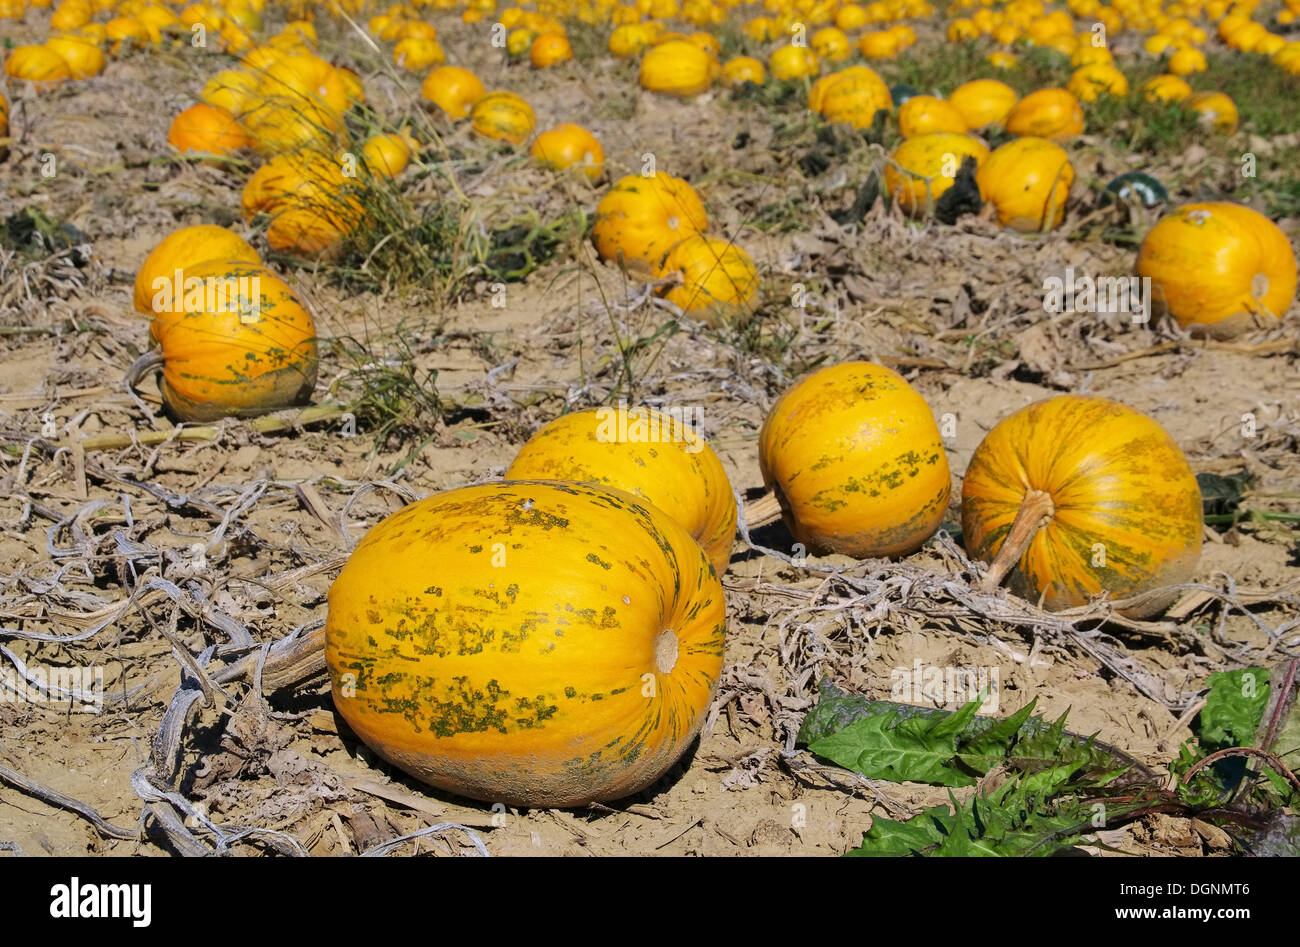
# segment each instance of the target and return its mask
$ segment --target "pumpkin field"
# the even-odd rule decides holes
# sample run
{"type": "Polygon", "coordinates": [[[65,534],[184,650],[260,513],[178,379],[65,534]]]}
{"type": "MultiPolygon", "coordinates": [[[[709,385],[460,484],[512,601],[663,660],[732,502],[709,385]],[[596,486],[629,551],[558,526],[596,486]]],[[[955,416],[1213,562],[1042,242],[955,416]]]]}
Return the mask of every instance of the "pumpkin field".
{"type": "Polygon", "coordinates": [[[1090,855],[1098,857],[1300,855],[1300,320],[1300,0],[418,0],[0,0],[0,858],[48,855],[1090,855]]]}

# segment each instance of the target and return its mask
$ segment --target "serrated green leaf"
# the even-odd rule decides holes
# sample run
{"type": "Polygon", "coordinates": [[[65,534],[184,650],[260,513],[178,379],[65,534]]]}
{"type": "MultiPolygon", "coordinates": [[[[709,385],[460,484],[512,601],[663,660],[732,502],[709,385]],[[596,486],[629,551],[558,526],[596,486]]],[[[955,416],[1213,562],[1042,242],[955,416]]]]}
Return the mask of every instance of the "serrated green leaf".
{"type": "Polygon", "coordinates": [[[1264,711],[1268,703],[1270,687],[1267,668],[1253,667],[1224,672],[1212,672],[1207,679],[1209,690],[1205,706],[1199,714],[1198,740],[1201,746],[1210,752],[1232,746],[1253,746],[1264,711]]]}

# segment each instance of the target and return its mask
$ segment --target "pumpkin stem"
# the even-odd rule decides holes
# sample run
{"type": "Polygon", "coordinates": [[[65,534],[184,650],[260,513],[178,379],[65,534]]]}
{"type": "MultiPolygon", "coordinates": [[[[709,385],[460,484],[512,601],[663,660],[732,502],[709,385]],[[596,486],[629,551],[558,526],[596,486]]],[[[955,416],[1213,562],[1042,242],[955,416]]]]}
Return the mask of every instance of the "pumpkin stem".
{"type": "Polygon", "coordinates": [[[748,527],[752,529],[765,525],[778,519],[782,516],[782,509],[779,501],[774,491],[769,491],[761,497],[746,505],[744,511],[745,521],[748,527]]]}
{"type": "Polygon", "coordinates": [[[124,376],[124,387],[128,395],[146,418],[153,419],[153,413],[140,398],[136,390],[140,380],[149,374],[160,369],[165,364],[161,351],[148,351],[135,360],[127,370],[124,376]]]}
{"type": "Polygon", "coordinates": [[[999,551],[979,585],[980,592],[988,592],[997,588],[1010,570],[1019,562],[1040,529],[1050,522],[1056,511],[1050,493],[1035,489],[1027,492],[999,551]]]}

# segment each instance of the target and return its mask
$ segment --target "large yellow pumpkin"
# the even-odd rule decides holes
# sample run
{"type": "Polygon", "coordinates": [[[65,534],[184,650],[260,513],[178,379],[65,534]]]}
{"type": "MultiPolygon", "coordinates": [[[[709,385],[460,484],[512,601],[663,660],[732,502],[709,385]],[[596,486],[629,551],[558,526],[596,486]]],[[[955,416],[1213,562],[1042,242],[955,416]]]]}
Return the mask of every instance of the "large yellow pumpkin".
{"type": "Polygon", "coordinates": [[[708,217],[698,196],[688,182],[662,172],[650,176],[628,175],[616,181],[597,204],[593,234],[596,250],[605,260],[641,260],[656,267],[671,247],[683,238],[705,231],[708,226],[708,217]]]}
{"type": "Polygon", "coordinates": [[[472,108],[486,93],[484,86],[474,73],[458,66],[442,66],[431,71],[421,83],[421,94],[423,98],[433,103],[452,119],[462,119],[468,116],[472,108]]]}
{"type": "Polygon", "coordinates": [[[55,51],[45,46],[37,45],[16,46],[5,61],[5,73],[11,77],[46,87],[50,87],[71,77],[71,71],[67,62],[55,51]]]}
{"type": "Polygon", "coordinates": [[[428,497],[385,519],[365,536],[330,589],[325,648],[336,708],[355,733],[381,756],[422,781],[465,797],[517,806],[574,806],[622,798],[654,783],[681,757],[702,725],[722,668],[726,611],[720,582],[699,544],[669,515],[621,491],[580,483],[510,481],[467,487],[428,497]]]}
{"type": "Polygon", "coordinates": [[[969,128],[976,129],[1004,123],[1017,101],[1017,95],[1011,87],[997,80],[981,79],[964,83],[953,90],[947,100],[958,111],[969,128]]]}
{"type": "Polygon", "coordinates": [[[92,77],[102,72],[106,63],[104,54],[95,44],[72,36],[54,36],[46,41],[45,46],[60,55],[68,65],[72,78],[81,79],[92,77]]]}
{"type": "Polygon", "coordinates": [[[717,64],[714,59],[696,45],[686,40],[670,40],[653,47],[645,53],[640,66],[639,83],[646,90],[682,98],[694,97],[708,89],[714,77],[717,64]]]}
{"type": "Polygon", "coordinates": [[[489,138],[506,141],[516,145],[525,141],[534,130],[536,122],[534,111],[528,103],[516,94],[504,91],[495,91],[482,96],[474,105],[471,112],[472,125],[475,131],[489,138]]]}
{"type": "Polygon", "coordinates": [[[200,102],[180,112],[173,120],[168,133],[168,143],[181,152],[198,152],[229,156],[241,149],[252,146],[253,142],[231,113],[219,107],[200,102]]]}
{"type": "Polygon", "coordinates": [[[561,171],[577,166],[591,183],[597,181],[604,172],[604,151],[599,141],[588,129],[573,123],[564,123],[539,134],[534,141],[530,152],[533,157],[547,166],[561,171]]]}
{"type": "Polygon", "coordinates": [[[968,131],[968,127],[960,111],[950,103],[936,97],[927,95],[916,95],[908,99],[899,107],[898,116],[899,131],[906,138],[935,133],[950,133],[963,135],[968,131]]]}
{"type": "MultiPolygon", "coordinates": [[[[1063,395],[1030,405],[998,422],[975,451],[963,482],[962,521],[964,542],[970,557],[995,564],[983,581],[986,588],[996,587],[1006,575],[1013,592],[1053,611],[1082,605],[1103,592],[1119,600],[1189,580],[1196,565],[1202,543],[1202,505],[1198,485],[1181,450],[1154,420],[1122,404],[1099,396],[1063,395]]],[[[1136,617],[1152,614],[1169,604],[1170,596],[1158,596],[1127,611],[1136,617]]]]}
{"type": "Polygon", "coordinates": [[[720,461],[696,428],[694,415],[624,405],[596,408],[565,414],[543,426],[521,449],[504,476],[509,480],[556,480],[594,483],[627,491],[667,513],[700,543],[719,577],[725,573],[730,560],[737,517],[732,488],[720,461]]]}
{"type": "Polygon", "coordinates": [[[177,279],[177,271],[183,272],[190,267],[213,260],[225,260],[246,263],[259,263],[260,258],[256,250],[242,238],[225,228],[213,225],[200,225],[178,229],[165,237],[150,253],[139,268],[134,285],[133,301],[135,309],[143,313],[152,313],[155,309],[153,302],[160,292],[169,295],[177,279]]]}
{"type": "Polygon", "coordinates": [[[1183,328],[1221,338],[1227,338],[1251,328],[1272,326],[1287,313],[1297,290],[1297,261],[1288,238],[1274,222],[1248,207],[1224,201],[1184,205],[1161,219],[1144,238],[1137,259],[1137,274],[1151,279],[1153,303],[1171,314],[1183,328]]]}
{"type": "Polygon", "coordinates": [[[1077,98],[1068,89],[1046,88],[1031,93],[1015,104],[1006,117],[1006,130],[1014,135],[1038,137],[1058,141],[1064,141],[1083,132],[1084,124],[1083,111],[1077,98]]]}
{"type": "Polygon", "coordinates": [[[975,158],[977,169],[989,157],[989,150],[981,141],[968,135],[939,132],[907,138],[897,146],[884,170],[884,180],[887,191],[908,214],[922,214],[933,208],[933,203],[951,187],[965,157],[975,158]]]}
{"type": "Polygon", "coordinates": [[[848,124],[855,128],[871,128],[878,112],[892,113],[892,99],[887,85],[875,71],[865,66],[853,66],[821,78],[814,82],[809,92],[809,108],[822,114],[828,122],[848,124]]]}
{"type": "Polygon", "coordinates": [[[1066,152],[1051,141],[1034,137],[1023,137],[1012,140],[994,150],[982,164],[976,176],[983,199],[994,203],[1000,224],[1024,232],[1033,232],[1052,229],[1061,223],[1074,177],[1073,167],[1066,152]]]}
{"type": "Polygon", "coordinates": [[[758,283],[757,269],[749,254],[731,241],[697,233],[682,240],[670,249],[659,268],[658,276],[663,279],[676,278],[681,281],[660,290],[663,295],[689,313],[707,322],[721,324],[750,310],[757,297],[758,283]]]}
{"type": "Polygon", "coordinates": [[[260,263],[211,260],[184,268],[184,283],[154,314],[150,332],[161,348],[164,365],[163,399],[173,414],[182,421],[207,421],[229,416],[247,417],[305,402],[314,390],[317,370],[316,334],[312,317],[281,279],[260,263]]]}
{"type": "MultiPolygon", "coordinates": [[[[931,411],[924,399],[897,373],[874,363],[850,362],[819,370],[788,389],[770,410],[759,436],[759,458],[763,479],[794,538],[812,552],[835,552],[859,558],[897,556],[913,552],[936,531],[947,509],[951,486],[947,456],[931,411]]],[[[767,502],[754,509],[766,511],[767,502]]]]}

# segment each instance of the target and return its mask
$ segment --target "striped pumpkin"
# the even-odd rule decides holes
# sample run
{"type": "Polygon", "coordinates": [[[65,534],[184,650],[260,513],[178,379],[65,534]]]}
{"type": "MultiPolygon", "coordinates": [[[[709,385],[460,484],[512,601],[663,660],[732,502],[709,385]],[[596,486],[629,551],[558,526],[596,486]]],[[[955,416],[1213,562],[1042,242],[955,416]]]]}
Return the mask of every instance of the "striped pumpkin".
{"type": "MultiPolygon", "coordinates": [[[[1181,450],[1156,421],[1123,404],[1100,397],[1065,395],[1031,404],[1001,421],[988,433],[973,456],[963,484],[962,517],[965,547],[972,558],[996,563],[985,586],[996,585],[1006,573],[1009,587],[1017,594],[1055,610],[1082,605],[1103,592],[1119,600],[1188,580],[1196,566],[1202,540],[1202,506],[1198,485],[1181,450]],[[1023,525],[1012,531],[1018,515],[1023,525]]],[[[1153,614],[1167,605],[1172,596],[1156,597],[1125,612],[1135,617],[1153,614]]]]}
{"type": "Polygon", "coordinates": [[[365,536],[331,588],[325,635],[335,706],[352,729],[378,754],[422,781],[469,798],[522,806],[572,806],[624,797],[652,784],[680,757],[700,728],[722,668],[725,607],[720,583],[698,543],[666,514],[621,491],[577,483],[511,481],[466,487],[425,498],[383,521],[365,536]]]}
{"type": "Polygon", "coordinates": [[[525,444],[506,473],[506,479],[562,480],[594,483],[625,490],[667,512],[700,543],[720,577],[729,565],[737,518],[731,485],[718,457],[697,432],[672,415],[648,408],[620,405],[565,414],[545,425],[525,444]]]}
{"type": "Polygon", "coordinates": [[[774,493],[790,533],[810,551],[839,553],[859,558],[897,556],[913,552],[935,532],[947,509],[951,484],[946,453],[930,409],[924,399],[897,373],[874,363],[850,362],[823,369],[805,378],[782,395],[768,415],[760,435],[760,465],[765,485],[774,493]]]}

